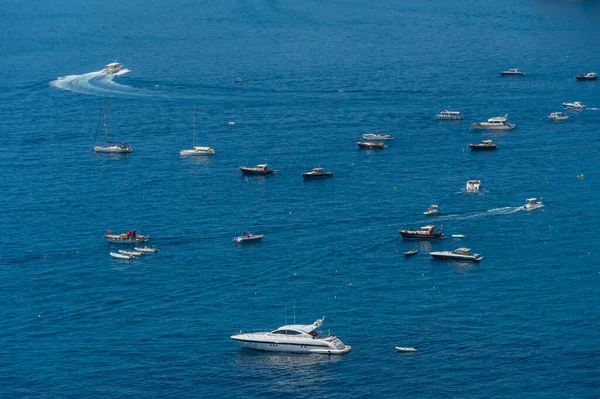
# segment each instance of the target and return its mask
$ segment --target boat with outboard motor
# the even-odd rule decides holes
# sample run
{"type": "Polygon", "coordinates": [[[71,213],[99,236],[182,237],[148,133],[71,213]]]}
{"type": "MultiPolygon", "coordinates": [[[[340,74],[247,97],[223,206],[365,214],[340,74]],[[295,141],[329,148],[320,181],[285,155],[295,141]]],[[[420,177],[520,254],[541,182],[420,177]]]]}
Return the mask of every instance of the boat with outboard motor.
{"type": "Polygon", "coordinates": [[[402,229],[398,230],[402,237],[406,239],[441,239],[445,238],[442,232],[435,232],[435,225],[427,225],[429,226],[424,226],[417,230],[412,230],[402,229]]]}
{"type": "Polygon", "coordinates": [[[115,61],[115,62],[107,64],[103,69],[102,71],[107,74],[115,74],[121,71],[124,67],[122,64],[115,61]]]}
{"type": "Polygon", "coordinates": [[[549,116],[548,114],[548,119],[555,121],[567,120],[571,118],[569,114],[563,111],[559,111],[561,112],[552,112],[549,116]]]}
{"type": "Polygon", "coordinates": [[[447,260],[461,261],[478,262],[484,258],[479,254],[471,254],[469,248],[459,248],[452,251],[446,251],[430,252],[430,254],[434,259],[447,260]]]}
{"type": "Polygon", "coordinates": [[[110,243],[116,243],[133,244],[145,242],[150,240],[150,236],[145,235],[137,234],[136,230],[128,230],[124,233],[117,235],[113,235],[109,229],[107,233],[103,237],[110,243]]]}
{"type": "Polygon", "coordinates": [[[524,209],[528,211],[544,207],[544,206],[541,201],[537,201],[537,199],[535,198],[530,198],[525,201],[527,201],[523,208],[524,209]]]}
{"type": "Polygon", "coordinates": [[[357,144],[360,148],[365,149],[384,149],[388,147],[382,142],[374,141],[364,141],[362,142],[357,142],[357,144]]]}
{"type": "Polygon", "coordinates": [[[323,168],[319,167],[315,168],[313,168],[313,170],[309,172],[303,172],[302,175],[303,179],[307,180],[311,179],[315,179],[331,177],[333,176],[333,172],[325,172],[323,168]]]}
{"type": "Polygon", "coordinates": [[[369,133],[365,134],[362,135],[363,140],[368,141],[388,141],[393,140],[393,136],[392,136],[388,134],[383,134],[384,130],[378,130],[373,133],[369,133]]]}
{"type": "Polygon", "coordinates": [[[586,106],[582,103],[578,101],[574,101],[576,102],[568,103],[562,103],[563,107],[568,110],[576,110],[578,111],[587,109],[586,108],[586,106]]]}
{"type": "Polygon", "coordinates": [[[510,68],[510,69],[503,71],[500,72],[500,75],[503,76],[523,76],[526,74],[523,72],[518,70],[518,68],[510,68]]]}
{"type": "Polygon", "coordinates": [[[256,242],[261,240],[264,236],[264,234],[254,234],[246,232],[242,232],[242,235],[234,238],[233,241],[235,243],[243,243],[256,242]]]}
{"type": "Polygon", "coordinates": [[[497,149],[497,145],[490,140],[484,140],[480,143],[474,144],[469,144],[469,148],[473,151],[482,151],[495,150],[497,149]]]}
{"type": "Polygon", "coordinates": [[[462,120],[463,116],[460,111],[451,111],[447,109],[445,109],[439,113],[435,115],[436,119],[441,120],[462,120]]]}
{"type": "Polygon", "coordinates": [[[593,81],[597,80],[597,73],[593,72],[588,72],[590,73],[583,73],[579,75],[575,75],[575,78],[579,81],[593,81]]]}
{"type": "Polygon", "coordinates": [[[259,164],[254,167],[242,166],[238,167],[242,172],[243,175],[252,176],[252,175],[261,176],[271,175],[275,173],[275,170],[269,168],[267,164],[259,164]]]}
{"type": "Polygon", "coordinates": [[[111,257],[122,260],[132,260],[133,258],[133,256],[131,255],[123,254],[116,252],[111,252],[109,253],[111,257]]]}
{"type": "Polygon", "coordinates": [[[501,130],[510,130],[515,128],[515,124],[507,122],[508,113],[504,117],[494,117],[490,118],[486,121],[482,122],[478,122],[472,123],[469,129],[501,130]]]}
{"type": "Polygon", "coordinates": [[[480,180],[473,179],[466,182],[466,191],[471,192],[478,192],[480,188],[480,180]]]}
{"type": "Polygon", "coordinates": [[[435,215],[440,213],[438,206],[439,205],[433,204],[422,214],[427,215],[435,215]]]}
{"type": "Polygon", "coordinates": [[[241,331],[237,334],[231,336],[231,339],[239,343],[242,347],[256,350],[282,352],[302,353],[309,354],[313,353],[320,354],[341,355],[346,353],[351,350],[350,346],[346,345],[338,338],[334,336],[322,336],[317,332],[317,328],[321,327],[325,318],[324,317],[309,325],[301,325],[295,324],[282,326],[272,331],[260,332],[249,332],[245,333],[241,331]]]}

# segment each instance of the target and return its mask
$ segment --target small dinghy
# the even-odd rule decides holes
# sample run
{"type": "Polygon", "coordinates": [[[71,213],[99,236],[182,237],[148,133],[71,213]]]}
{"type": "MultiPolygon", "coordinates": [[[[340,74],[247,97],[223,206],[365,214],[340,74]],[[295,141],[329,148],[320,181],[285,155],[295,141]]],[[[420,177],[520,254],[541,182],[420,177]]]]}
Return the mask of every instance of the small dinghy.
{"type": "Polygon", "coordinates": [[[418,251],[416,249],[412,249],[414,250],[411,250],[404,252],[404,256],[411,256],[417,254],[418,251]]]}
{"type": "Polygon", "coordinates": [[[151,247],[144,246],[146,247],[134,247],[135,250],[142,253],[155,253],[159,252],[159,249],[155,247],[149,248],[151,247]]]}
{"type": "Polygon", "coordinates": [[[136,251],[122,250],[117,251],[121,254],[126,255],[130,255],[128,256],[135,257],[140,256],[143,254],[140,252],[136,251]]]}
{"type": "Polygon", "coordinates": [[[133,256],[119,253],[114,252],[110,252],[110,256],[111,256],[117,259],[124,260],[130,260],[134,257],[133,256]]]}
{"type": "Polygon", "coordinates": [[[417,352],[417,348],[415,347],[399,347],[397,346],[395,347],[396,351],[401,352],[417,352]]]}
{"type": "Polygon", "coordinates": [[[452,237],[455,238],[463,238],[466,236],[462,234],[452,234],[452,237]]]}

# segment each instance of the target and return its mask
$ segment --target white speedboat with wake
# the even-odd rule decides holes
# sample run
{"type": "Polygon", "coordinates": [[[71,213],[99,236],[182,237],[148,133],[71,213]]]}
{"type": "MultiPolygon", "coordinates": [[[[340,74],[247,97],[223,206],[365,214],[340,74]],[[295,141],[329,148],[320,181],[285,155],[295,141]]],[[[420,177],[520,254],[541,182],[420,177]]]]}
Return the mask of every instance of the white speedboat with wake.
{"type": "Polygon", "coordinates": [[[447,260],[461,261],[478,262],[484,258],[479,254],[471,254],[469,248],[459,248],[452,251],[444,251],[430,252],[430,254],[434,259],[447,260]]]}
{"type": "Polygon", "coordinates": [[[324,317],[309,325],[284,325],[275,330],[268,332],[251,332],[245,333],[241,331],[230,338],[237,342],[243,347],[257,350],[281,352],[306,353],[308,354],[312,353],[336,355],[344,354],[351,350],[350,346],[346,345],[338,338],[334,336],[320,336],[316,330],[323,325],[324,317]]]}
{"type": "Polygon", "coordinates": [[[537,201],[537,199],[535,198],[530,198],[526,200],[528,201],[527,202],[523,207],[524,210],[530,211],[536,209],[538,209],[544,207],[544,206],[541,201],[537,201]]]}
{"type": "Polygon", "coordinates": [[[586,105],[578,101],[574,101],[576,102],[568,103],[562,103],[563,107],[568,110],[575,110],[579,111],[584,110],[586,109],[586,105]]]}

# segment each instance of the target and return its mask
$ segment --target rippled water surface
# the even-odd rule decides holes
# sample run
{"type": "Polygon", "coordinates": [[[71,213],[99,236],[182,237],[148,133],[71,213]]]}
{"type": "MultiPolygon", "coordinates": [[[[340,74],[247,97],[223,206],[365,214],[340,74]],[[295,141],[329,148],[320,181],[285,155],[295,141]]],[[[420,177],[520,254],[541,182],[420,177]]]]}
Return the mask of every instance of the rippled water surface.
{"type": "Polygon", "coordinates": [[[222,397],[462,397],[600,397],[600,343],[598,234],[600,82],[575,82],[574,74],[600,70],[597,39],[600,35],[600,6],[596,1],[418,2],[301,1],[143,2],[24,2],[8,0],[2,14],[3,79],[0,85],[0,225],[4,231],[0,240],[0,391],[10,397],[222,397]],[[241,329],[272,329],[294,319],[307,325],[325,314],[325,327],[354,349],[346,356],[275,354],[242,350],[228,337],[241,329]],[[101,235],[133,228],[150,236],[161,252],[128,263],[112,259],[101,235]],[[130,142],[134,152],[125,156],[93,154],[93,140],[104,141],[104,131],[96,132],[104,100],[111,139],[130,142]],[[485,257],[478,265],[432,261],[427,252],[468,246],[485,257]],[[404,242],[396,231],[434,223],[450,238],[436,242],[404,242]],[[387,149],[379,152],[359,151],[355,143],[363,133],[381,129],[395,136],[387,149]],[[507,113],[517,129],[502,133],[468,130],[470,123],[507,113]],[[180,158],[179,151],[192,145],[192,104],[196,102],[196,145],[214,146],[217,155],[209,159],[180,158]],[[566,122],[552,123],[545,116],[574,100],[589,106],[566,122]],[[269,178],[242,178],[238,167],[267,162],[278,172],[269,178]],[[303,182],[301,173],[319,165],[335,173],[331,180],[303,182]],[[238,247],[230,241],[243,230],[266,234],[262,242],[238,247]],[[464,112],[464,122],[438,122],[432,116],[446,107],[464,112]],[[494,152],[471,153],[467,144],[491,138],[500,148],[494,152]],[[100,73],[103,65],[116,59],[128,69],[115,77],[100,73]],[[545,208],[527,213],[520,208],[528,197],[542,198],[545,208]],[[515,66],[527,72],[524,78],[501,78],[497,72],[515,66]],[[466,180],[481,179],[481,193],[465,193],[466,180]],[[393,346],[418,346],[417,354],[396,354],[393,346]],[[431,218],[421,214],[434,202],[442,214],[431,218]],[[408,249],[420,250],[414,258],[401,256],[408,249]]]}

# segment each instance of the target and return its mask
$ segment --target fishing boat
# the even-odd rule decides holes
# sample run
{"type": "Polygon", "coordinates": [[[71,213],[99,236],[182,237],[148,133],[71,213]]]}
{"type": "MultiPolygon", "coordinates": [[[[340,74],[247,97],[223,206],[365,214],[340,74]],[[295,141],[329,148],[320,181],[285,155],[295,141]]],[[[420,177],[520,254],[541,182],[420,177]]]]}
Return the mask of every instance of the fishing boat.
{"type": "Polygon", "coordinates": [[[507,122],[508,113],[504,117],[494,117],[490,118],[486,121],[472,123],[469,129],[474,129],[497,130],[510,130],[515,128],[514,124],[507,122]]]}
{"type": "Polygon", "coordinates": [[[567,120],[571,118],[571,116],[567,113],[563,111],[559,112],[552,112],[549,116],[548,114],[548,119],[555,121],[567,120]]]}
{"type": "Polygon", "coordinates": [[[374,141],[364,141],[362,142],[356,142],[359,147],[359,148],[366,149],[384,149],[388,147],[382,142],[374,141]]]}
{"type": "Polygon", "coordinates": [[[597,80],[597,73],[593,72],[588,72],[590,73],[583,73],[579,75],[575,75],[575,78],[579,81],[593,81],[597,80]]]}
{"type": "Polygon", "coordinates": [[[261,241],[264,236],[264,234],[254,234],[246,232],[242,232],[242,235],[234,238],[233,241],[235,243],[247,243],[261,241]]]}
{"type": "Polygon", "coordinates": [[[316,179],[332,177],[333,176],[333,172],[329,171],[330,172],[325,172],[323,168],[319,167],[315,168],[313,168],[313,170],[309,172],[304,172],[302,173],[302,177],[306,180],[312,179],[316,179]]]}
{"type": "Polygon", "coordinates": [[[195,156],[210,155],[214,155],[215,153],[214,149],[210,147],[206,146],[195,146],[195,120],[196,108],[196,104],[194,101],[193,112],[193,118],[192,141],[192,149],[185,149],[180,151],[180,156],[195,156]]]}
{"type": "Polygon", "coordinates": [[[259,164],[254,167],[242,166],[238,167],[242,172],[243,175],[271,175],[275,173],[275,170],[269,168],[267,164],[259,164]]]}
{"type": "Polygon", "coordinates": [[[121,63],[115,62],[107,64],[103,69],[103,72],[107,74],[115,74],[122,70],[124,66],[121,63]]]}
{"type": "Polygon", "coordinates": [[[445,109],[439,113],[435,115],[436,119],[441,120],[461,120],[463,119],[463,115],[458,111],[451,111],[447,109],[445,109]]]}
{"type": "Polygon", "coordinates": [[[410,250],[403,253],[405,257],[406,256],[411,256],[416,254],[419,252],[415,249],[411,250],[410,250]]]}
{"type": "Polygon", "coordinates": [[[538,209],[544,207],[544,206],[541,201],[537,201],[537,199],[535,198],[529,198],[524,206],[523,207],[525,210],[530,211],[536,209],[538,209]]]}
{"type": "Polygon", "coordinates": [[[417,352],[417,348],[415,347],[401,347],[397,346],[395,347],[396,351],[401,352],[417,352]]]}
{"type": "Polygon", "coordinates": [[[404,239],[443,239],[444,237],[442,232],[436,232],[434,224],[428,226],[424,226],[417,230],[400,229],[398,231],[404,239]]]}
{"type": "Polygon", "coordinates": [[[587,109],[586,108],[586,106],[580,102],[578,101],[574,101],[576,102],[568,103],[562,103],[563,107],[568,110],[578,110],[578,111],[587,109]]]}
{"type": "Polygon", "coordinates": [[[438,205],[433,204],[422,214],[427,215],[434,215],[439,214],[439,210],[438,205]]]}
{"type": "Polygon", "coordinates": [[[120,254],[127,255],[134,257],[138,257],[142,255],[142,252],[136,251],[120,250],[118,251],[120,254]]]}
{"type": "Polygon", "coordinates": [[[137,251],[143,253],[155,253],[159,252],[159,249],[155,247],[151,247],[146,246],[142,247],[134,247],[135,251],[137,251]]]}
{"type": "MultiPolygon", "coordinates": [[[[93,145],[94,152],[101,153],[128,153],[132,152],[132,148],[129,144],[118,142],[111,142],[109,139],[109,130],[107,124],[107,120],[104,101],[102,104],[102,111],[104,119],[105,136],[106,140],[106,145],[93,145]]],[[[98,133],[100,122],[99,118],[96,133],[95,142],[98,133]]]]}
{"type": "Polygon", "coordinates": [[[476,144],[469,144],[469,148],[473,151],[482,151],[495,150],[497,149],[497,145],[490,140],[485,140],[480,143],[476,144]]]}
{"type": "Polygon", "coordinates": [[[478,192],[480,188],[480,180],[476,180],[475,179],[467,181],[466,186],[466,191],[469,192],[478,192]]]}
{"type": "Polygon", "coordinates": [[[116,243],[131,244],[142,243],[150,240],[150,236],[140,235],[142,234],[137,234],[136,230],[128,230],[124,233],[116,235],[111,234],[110,230],[107,231],[109,232],[103,236],[110,243],[116,243]]]}
{"type": "Polygon", "coordinates": [[[510,68],[510,69],[503,71],[500,72],[500,75],[503,76],[524,76],[525,74],[524,72],[520,71],[516,68],[510,68]]]}
{"type": "Polygon", "coordinates": [[[273,331],[249,332],[245,332],[241,331],[237,334],[231,336],[231,339],[239,343],[242,347],[257,350],[277,352],[288,352],[306,354],[316,354],[341,355],[346,353],[351,350],[350,346],[346,345],[337,337],[328,335],[322,337],[316,330],[323,325],[324,317],[309,325],[302,325],[294,324],[281,326],[273,331]]]}
{"type": "Polygon", "coordinates": [[[469,248],[459,248],[452,251],[446,251],[430,252],[430,254],[434,259],[445,260],[464,261],[475,262],[479,262],[483,257],[479,254],[471,254],[469,248]]]}
{"type": "Polygon", "coordinates": [[[373,133],[369,133],[365,134],[362,135],[363,140],[368,141],[388,141],[393,140],[393,136],[392,136],[388,134],[383,134],[383,130],[378,130],[373,133]]]}
{"type": "Polygon", "coordinates": [[[110,256],[117,259],[124,260],[132,260],[133,258],[133,256],[119,253],[117,252],[110,252],[110,256]]]}

